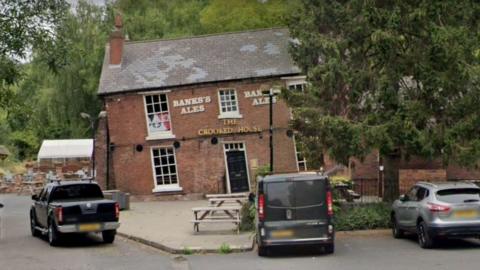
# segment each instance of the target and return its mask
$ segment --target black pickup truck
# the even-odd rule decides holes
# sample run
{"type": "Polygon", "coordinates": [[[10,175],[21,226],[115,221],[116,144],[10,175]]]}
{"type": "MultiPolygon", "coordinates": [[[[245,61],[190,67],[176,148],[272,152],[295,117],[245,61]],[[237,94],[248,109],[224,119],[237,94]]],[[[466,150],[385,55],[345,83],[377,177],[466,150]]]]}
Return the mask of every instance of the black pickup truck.
{"type": "Polygon", "coordinates": [[[119,204],[111,200],[104,199],[103,194],[99,186],[95,182],[87,181],[55,181],[47,184],[39,194],[32,195],[33,203],[30,212],[30,216],[31,232],[33,236],[37,236],[41,234],[48,235],[49,244],[53,246],[58,244],[63,233],[78,233],[101,232],[105,243],[111,243],[115,240],[116,230],[119,226],[119,204]]]}

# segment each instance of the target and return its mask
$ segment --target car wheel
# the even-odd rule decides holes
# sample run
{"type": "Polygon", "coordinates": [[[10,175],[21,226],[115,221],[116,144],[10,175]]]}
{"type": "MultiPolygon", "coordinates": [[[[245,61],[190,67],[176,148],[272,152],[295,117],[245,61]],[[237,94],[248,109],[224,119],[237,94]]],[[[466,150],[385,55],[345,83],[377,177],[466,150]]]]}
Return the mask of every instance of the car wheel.
{"type": "Polygon", "coordinates": [[[333,244],[328,244],[328,245],[324,247],[324,250],[326,254],[333,254],[335,249],[335,245],[332,243],[333,244]]]}
{"type": "Polygon", "coordinates": [[[428,249],[434,247],[434,238],[428,233],[428,229],[424,221],[422,221],[418,224],[417,228],[417,232],[419,245],[423,248],[428,249]]]}
{"type": "Polygon", "coordinates": [[[269,255],[269,251],[267,247],[264,247],[258,246],[257,250],[258,256],[263,257],[267,256],[269,255]]]}
{"type": "Polygon", "coordinates": [[[399,227],[395,216],[393,214],[391,222],[392,224],[392,233],[393,237],[397,239],[405,237],[404,236],[404,231],[401,229],[399,227]]]}
{"type": "Polygon", "coordinates": [[[39,232],[36,228],[36,222],[33,212],[30,212],[30,223],[31,233],[33,237],[35,237],[39,236],[39,232]]]}
{"type": "Polygon", "coordinates": [[[109,244],[114,242],[116,233],[116,230],[108,230],[106,231],[102,231],[103,242],[105,243],[109,243],[109,244]]]}
{"type": "Polygon", "coordinates": [[[48,230],[48,241],[51,247],[52,246],[56,246],[59,244],[60,240],[60,232],[58,232],[57,228],[54,221],[52,220],[49,221],[48,230]]]}

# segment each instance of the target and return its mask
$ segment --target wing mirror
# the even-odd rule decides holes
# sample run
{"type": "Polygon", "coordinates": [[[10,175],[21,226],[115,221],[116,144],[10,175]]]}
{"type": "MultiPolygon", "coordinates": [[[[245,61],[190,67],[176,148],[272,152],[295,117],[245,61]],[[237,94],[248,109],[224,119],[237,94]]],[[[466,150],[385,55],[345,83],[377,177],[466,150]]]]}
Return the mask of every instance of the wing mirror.
{"type": "Polygon", "coordinates": [[[408,201],[408,197],[404,194],[402,194],[401,196],[400,194],[399,200],[403,202],[408,201]]]}
{"type": "Polygon", "coordinates": [[[33,194],[31,197],[32,200],[37,201],[39,198],[37,194],[33,194]]]}

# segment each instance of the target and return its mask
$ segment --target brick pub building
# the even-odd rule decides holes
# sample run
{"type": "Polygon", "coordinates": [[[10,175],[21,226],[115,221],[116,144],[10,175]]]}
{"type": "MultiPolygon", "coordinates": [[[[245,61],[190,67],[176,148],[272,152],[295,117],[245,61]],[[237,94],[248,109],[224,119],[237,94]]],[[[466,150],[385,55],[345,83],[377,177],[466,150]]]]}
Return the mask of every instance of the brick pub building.
{"type": "MultiPolygon", "coordinates": [[[[250,190],[258,167],[269,165],[269,98],[262,95],[262,91],[275,87],[302,88],[304,80],[288,54],[289,32],[284,29],[272,29],[166,40],[130,42],[124,40],[121,22],[117,17],[116,27],[107,46],[98,93],[103,100],[107,118],[101,119],[96,139],[96,149],[97,179],[104,188],[115,188],[138,196],[246,192],[250,190]]],[[[294,172],[299,171],[294,139],[289,128],[290,110],[282,100],[275,98],[273,106],[273,141],[275,157],[274,172],[294,172]]]]}

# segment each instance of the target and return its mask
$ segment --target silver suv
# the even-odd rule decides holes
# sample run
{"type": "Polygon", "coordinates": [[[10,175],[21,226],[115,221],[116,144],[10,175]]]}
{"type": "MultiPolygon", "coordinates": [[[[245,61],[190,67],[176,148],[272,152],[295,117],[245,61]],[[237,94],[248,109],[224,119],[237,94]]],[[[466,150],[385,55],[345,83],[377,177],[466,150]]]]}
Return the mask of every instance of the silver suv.
{"type": "Polygon", "coordinates": [[[435,244],[435,240],[441,237],[461,238],[474,237],[480,236],[480,188],[476,185],[472,183],[462,182],[449,182],[437,183],[419,182],[397,200],[393,203],[391,216],[392,224],[392,233],[395,238],[401,238],[405,232],[417,233],[419,243],[422,248],[432,248],[435,244]]]}

